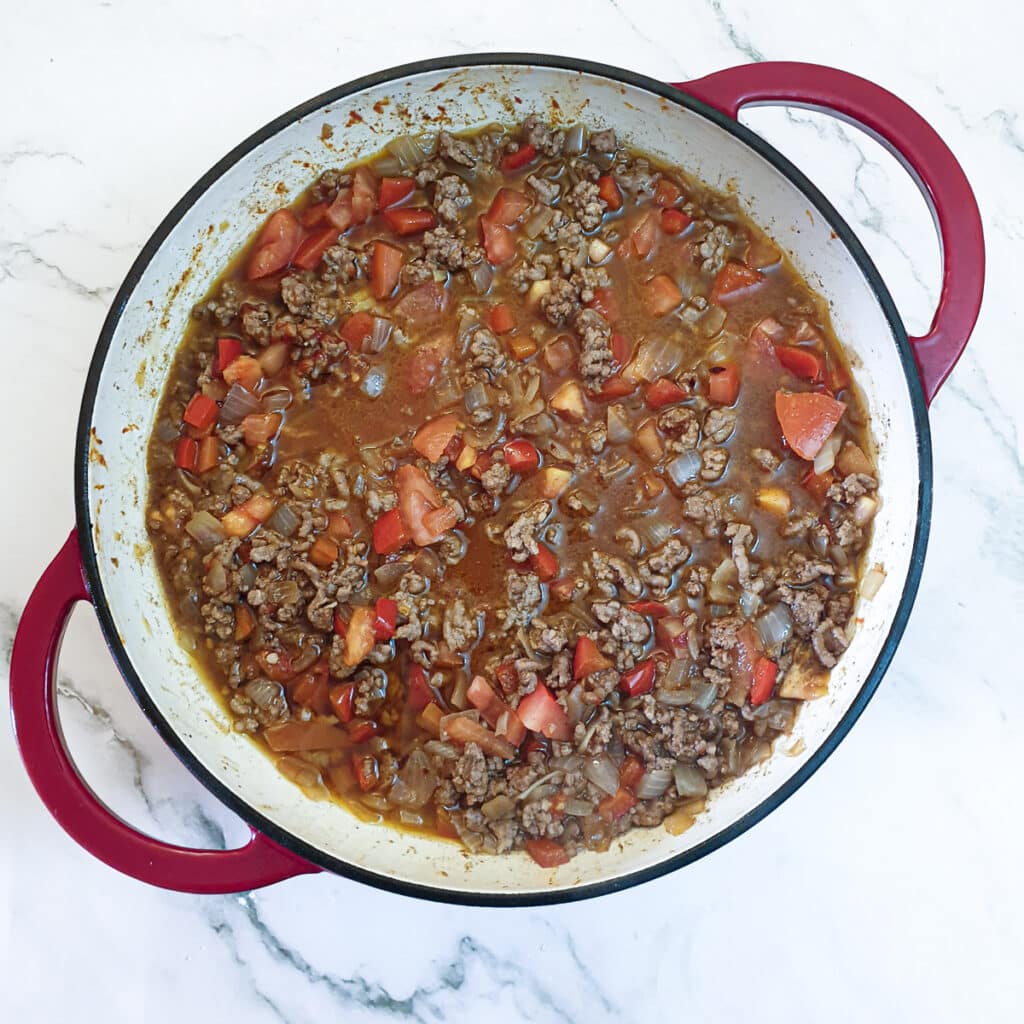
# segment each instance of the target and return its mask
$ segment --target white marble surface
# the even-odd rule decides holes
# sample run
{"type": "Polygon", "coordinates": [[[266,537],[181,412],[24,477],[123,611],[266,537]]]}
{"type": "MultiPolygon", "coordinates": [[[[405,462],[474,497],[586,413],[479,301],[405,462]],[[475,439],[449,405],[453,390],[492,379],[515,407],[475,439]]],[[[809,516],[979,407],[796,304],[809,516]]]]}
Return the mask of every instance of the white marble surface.
{"type": "MultiPolygon", "coordinates": [[[[158,891],[117,875],[77,848],[49,818],[23,774],[9,729],[0,729],[0,1021],[257,1021],[456,1020],[575,1022],[662,1020],[861,1021],[865,1020],[1020,1021],[1024,999],[1019,749],[1024,732],[1024,680],[1017,645],[1024,602],[1020,254],[1024,233],[1024,103],[1019,54],[1024,14],[999,0],[952,6],[883,0],[834,3],[630,0],[482,5],[394,1],[387,16],[333,1],[307,0],[293,16],[282,3],[57,2],[22,6],[0,40],[0,337],[6,369],[4,415],[0,647],[7,661],[16,620],[32,585],[72,525],[72,442],[84,373],[108,302],[143,241],[173,202],[234,142],[306,97],[381,66],[457,51],[544,50],[595,58],[677,81],[749,59],[805,59],[845,67],[895,90],[930,118],[961,159],[982,203],[990,257],[986,305],[968,353],[934,405],[935,511],[927,568],[911,623],[879,694],[833,758],[795,797],[744,837],[692,867],[624,894],[549,910],[500,911],[447,908],[388,895],[331,876],[312,876],[242,897],[199,898],[158,891]]],[[[129,821],[161,837],[203,846],[238,840],[242,827],[187,774],[153,732],[122,684],[88,609],[75,614],[61,660],[61,713],[74,753],[95,789],[129,821]]],[[[820,182],[875,256],[912,330],[931,318],[939,274],[937,248],[925,208],[894,162],[872,144],[817,115],[760,110],[744,116],[820,182]]]]}

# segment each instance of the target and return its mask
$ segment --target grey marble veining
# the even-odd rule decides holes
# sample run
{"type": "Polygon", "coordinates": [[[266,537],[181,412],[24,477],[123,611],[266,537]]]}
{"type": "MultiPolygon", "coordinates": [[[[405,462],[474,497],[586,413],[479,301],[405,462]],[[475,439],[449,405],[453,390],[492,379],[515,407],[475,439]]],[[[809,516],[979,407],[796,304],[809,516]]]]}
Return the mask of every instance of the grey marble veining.
{"type": "MultiPolygon", "coordinates": [[[[628,892],[569,907],[502,912],[437,906],[385,894],[331,876],[309,876],[238,897],[192,897],[149,889],[94,862],[55,827],[22,772],[9,729],[0,731],[0,977],[0,1021],[147,1021],[242,1019],[273,1024],[378,1021],[586,1022],[670,1020],[785,1021],[1019,1020],[1024,999],[1019,752],[1024,724],[1024,686],[1014,646],[1024,606],[1024,508],[1020,245],[1024,232],[1024,102],[1017,54],[1024,12],[987,0],[970,9],[974,24],[999,23],[999,32],[960,32],[934,5],[864,0],[818,5],[710,0],[683,6],[662,0],[599,0],[562,5],[523,0],[514,8],[400,2],[383,46],[380,21],[316,0],[286,18],[279,5],[177,3],[170,6],[59,2],[19,12],[18,32],[0,40],[0,83],[9,101],[0,122],[0,344],[7,359],[3,461],[8,500],[1,502],[0,671],[6,673],[15,623],[35,580],[72,525],[71,451],[79,398],[94,339],[117,286],[153,227],[194,180],[240,138],[304,98],[380,66],[458,50],[547,50],[607,61],[675,81],[747,60],[812,59],[860,73],[903,96],[930,119],[961,159],[983,206],[990,278],[985,307],[968,352],[932,407],[936,499],[930,549],[916,608],[886,680],[863,718],[826,766],[801,792],[740,840],[680,873],[628,892]],[[52,969],[56,936],[63,951],[59,985],[52,969]]],[[[222,849],[244,840],[246,830],[185,771],[151,728],[118,676],[88,608],[73,617],[59,667],[59,710],[82,775],[117,812],[144,830],[179,843],[222,849]]],[[[923,203],[893,161],[855,130],[802,110],[758,111],[743,118],[808,172],[863,239],[914,331],[929,323],[939,289],[937,247],[923,203]]]]}

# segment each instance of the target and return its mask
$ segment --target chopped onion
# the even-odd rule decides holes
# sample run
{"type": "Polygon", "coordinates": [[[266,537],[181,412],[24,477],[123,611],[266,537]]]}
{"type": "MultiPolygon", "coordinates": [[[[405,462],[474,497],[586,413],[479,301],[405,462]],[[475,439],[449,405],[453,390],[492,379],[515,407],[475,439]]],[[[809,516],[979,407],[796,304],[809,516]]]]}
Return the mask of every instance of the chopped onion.
{"type": "Polygon", "coordinates": [[[726,318],[726,312],[721,306],[713,305],[708,308],[699,321],[699,328],[702,335],[706,338],[710,339],[716,336],[721,330],[724,325],[726,318]]]}
{"type": "Polygon", "coordinates": [[[718,566],[713,573],[707,589],[708,598],[714,603],[731,604],[736,602],[735,588],[738,582],[738,574],[735,564],[731,558],[726,558],[718,566]]]}
{"type": "Polygon", "coordinates": [[[585,151],[586,145],[584,124],[578,122],[566,130],[564,138],[563,152],[569,155],[578,155],[585,151]]]}
{"type": "Polygon", "coordinates": [[[432,579],[438,579],[442,572],[440,559],[436,552],[429,547],[423,547],[416,555],[411,564],[413,569],[422,575],[432,579]]]}
{"type": "Polygon", "coordinates": [[[455,682],[449,701],[452,706],[460,710],[466,709],[469,703],[468,696],[469,678],[467,674],[463,669],[456,673],[455,682]]]}
{"type": "Polygon", "coordinates": [[[363,380],[361,385],[361,389],[369,398],[374,399],[378,398],[384,391],[386,384],[386,374],[382,368],[376,367],[369,371],[363,380]]]}
{"type": "Polygon", "coordinates": [[[243,687],[243,693],[259,708],[265,710],[272,706],[275,700],[283,700],[284,693],[282,685],[262,677],[251,681],[243,687]]]}
{"type": "Polygon", "coordinates": [[[624,443],[631,440],[634,432],[628,413],[623,405],[617,403],[609,406],[606,416],[608,440],[613,443],[624,443]]]}
{"type": "Polygon", "coordinates": [[[425,160],[427,155],[417,140],[411,136],[401,136],[388,144],[387,149],[399,162],[403,169],[409,169],[417,166],[425,160]]]}
{"type": "Polygon", "coordinates": [[[622,375],[633,381],[641,381],[652,382],[660,378],[671,375],[680,365],[683,355],[682,347],[668,336],[656,336],[645,339],[641,344],[634,358],[622,375]]]}
{"type": "Polygon", "coordinates": [[[779,647],[789,638],[793,628],[793,621],[789,608],[784,604],[780,602],[773,606],[755,622],[765,649],[770,650],[779,647]]]}
{"type": "Polygon", "coordinates": [[[679,796],[684,797],[701,797],[707,794],[708,789],[706,781],[700,770],[692,766],[677,764],[673,772],[676,789],[679,796]]]}
{"type": "Polygon", "coordinates": [[[604,753],[588,759],[583,764],[582,771],[587,780],[609,795],[617,794],[619,787],[619,774],[616,766],[608,754],[604,753]]]}
{"type": "Polygon", "coordinates": [[[253,563],[245,563],[239,571],[241,583],[240,584],[240,589],[246,591],[252,587],[255,582],[258,575],[258,569],[253,563]]]}
{"type": "Polygon", "coordinates": [[[550,206],[540,205],[538,209],[524,224],[523,229],[525,233],[530,239],[534,239],[544,231],[554,218],[555,210],[550,206]]]}
{"type": "Polygon", "coordinates": [[[393,324],[391,320],[378,316],[374,316],[372,329],[369,337],[363,341],[363,351],[367,353],[379,353],[386,345],[392,332],[393,324]]]}
{"type": "Polygon", "coordinates": [[[646,518],[635,524],[636,531],[644,542],[649,551],[660,547],[672,535],[673,526],[669,519],[655,515],[646,518]]]}
{"type": "Polygon", "coordinates": [[[511,817],[515,809],[515,802],[507,794],[500,794],[480,805],[480,810],[489,821],[494,821],[511,817]]]}
{"type": "Polygon", "coordinates": [[[486,388],[482,381],[477,381],[465,392],[464,401],[466,411],[471,413],[477,409],[483,407],[491,405],[491,401],[486,388]]]}
{"type": "Polygon", "coordinates": [[[573,726],[582,720],[589,706],[584,700],[584,687],[580,682],[567,694],[565,703],[569,720],[573,726]]]}
{"type": "Polygon", "coordinates": [[[588,256],[591,263],[597,265],[603,262],[612,251],[610,246],[600,238],[594,237],[590,242],[588,248],[588,256]]]}
{"type": "Polygon", "coordinates": [[[288,360],[291,348],[287,342],[275,342],[259,353],[257,359],[264,374],[269,377],[279,372],[284,366],[288,360]]]}
{"type": "Polygon", "coordinates": [[[886,573],[879,565],[875,565],[866,573],[860,587],[860,593],[863,598],[867,600],[873,599],[878,592],[886,577],[886,573]]]}
{"type": "Polygon", "coordinates": [[[669,689],[676,689],[687,685],[689,681],[689,661],[677,658],[670,661],[661,681],[662,685],[669,689]]]}
{"type": "Polygon", "coordinates": [[[368,445],[359,447],[358,452],[360,459],[367,468],[375,474],[381,474],[384,469],[384,460],[381,454],[379,445],[368,445]]]}
{"type": "Polygon", "coordinates": [[[572,464],[574,461],[574,457],[571,451],[560,441],[555,438],[550,438],[542,443],[543,450],[554,459],[572,464]]]}
{"type": "Polygon", "coordinates": [[[464,347],[469,337],[482,327],[478,314],[472,309],[467,307],[460,315],[458,322],[456,335],[460,345],[464,347]]]}
{"type": "Polygon", "coordinates": [[[224,540],[226,535],[222,524],[208,510],[200,510],[195,513],[185,525],[186,532],[198,543],[203,546],[212,547],[224,540]]]}
{"type": "Polygon", "coordinates": [[[263,393],[261,397],[261,403],[264,412],[277,412],[286,410],[293,403],[293,395],[290,389],[284,385],[276,385],[263,393]]]}
{"type": "Polygon", "coordinates": [[[376,568],[373,574],[376,581],[383,586],[388,586],[394,583],[411,569],[411,563],[406,561],[398,561],[384,563],[376,568]]]}
{"type": "Polygon", "coordinates": [[[540,799],[547,794],[544,790],[548,788],[547,785],[550,781],[562,773],[558,770],[547,773],[536,780],[516,798],[519,801],[525,801],[531,797],[535,800],[540,799]]]}
{"type": "Polygon", "coordinates": [[[254,394],[236,382],[229,390],[221,408],[219,416],[220,422],[227,424],[236,424],[241,422],[246,416],[257,412],[260,407],[260,401],[254,394]]]}
{"type": "Polygon", "coordinates": [[[678,689],[659,689],[655,691],[655,699],[660,703],[669,707],[683,707],[692,703],[694,695],[692,688],[688,686],[678,689]]]}
{"type": "Polygon", "coordinates": [[[403,168],[401,163],[395,156],[384,156],[375,161],[372,166],[374,172],[380,177],[389,177],[400,176],[403,168]]]}
{"type": "Polygon", "coordinates": [[[569,798],[565,800],[563,809],[566,814],[581,817],[587,817],[593,813],[595,806],[593,803],[575,798],[569,798]]]}
{"type": "Polygon", "coordinates": [[[836,457],[842,445],[842,440],[838,433],[833,432],[824,443],[814,460],[814,473],[820,476],[830,471],[834,467],[836,457]]]}
{"type": "Polygon", "coordinates": [[[653,769],[645,772],[636,786],[635,795],[639,800],[654,799],[660,797],[666,792],[673,780],[673,773],[666,769],[653,769]]]}
{"type": "Polygon", "coordinates": [[[690,684],[694,694],[692,704],[706,711],[717,700],[717,688],[715,684],[709,681],[701,679],[696,679],[690,684]]]}
{"type": "Polygon", "coordinates": [[[389,791],[388,798],[391,803],[414,808],[422,807],[429,800],[437,785],[438,779],[423,749],[416,748],[409,755],[404,765],[398,772],[394,783],[389,791]]]}
{"type": "Polygon", "coordinates": [[[739,606],[745,617],[750,618],[755,614],[760,607],[762,600],[759,595],[745,589],[741,594],[739,600],[739,606]]]}
{"type": "Polygon", "coordinates": [[[456,759],[460,756],[457,748],[452,744],[438,740],[431,739],[424,743],[423,748],[426,753],[430,755],[452,760],[456,759]]]}
{"type": "Polygon", "coordinates": [[[701,467],[701,459],[699,454],[694,450],[684,452],[667,464],[666,471],[670,479],[677,487],[681,487],[686,483],[696,477],[701,467]]]}
{"type": "Polygon", "coordinates": [[[863,495],[857,499],[853,509],[853,519],[859,525],[864,525],[871,521],[877,513],[879,506],[877,499],[868,495],[863,495]]]}
{"type": "Polygon", "coordinates": [[[267,588],[267,596],[270,602],[279,605],[292,605],[299,601],[300,595],[298,583],[293,580],[278,580],[269,584],[267,588]]]}
{"type": "Polygon", "coordinates": [[[300,518],[287,503],[281,503],[267,520],[265,526],[284,537],[291,537],[297,529],[300,523],[300,518]]]}
{"type": "Polygon", "coordinates": [[[475,290],[479,295],[483,295],[487,293],[493,280],[494,274],[493,267],[486,261],[482,261],[473,266],[469,271],[469,275],[475,290]]]}

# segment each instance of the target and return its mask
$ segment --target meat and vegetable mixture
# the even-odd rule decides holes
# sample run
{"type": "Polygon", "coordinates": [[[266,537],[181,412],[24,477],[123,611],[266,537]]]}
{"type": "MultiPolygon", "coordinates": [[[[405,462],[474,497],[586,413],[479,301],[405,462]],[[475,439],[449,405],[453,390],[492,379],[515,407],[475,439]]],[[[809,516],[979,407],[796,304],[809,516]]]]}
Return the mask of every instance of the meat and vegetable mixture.
{"type": "Polygon", "coordinates": [[[790,729],[801,703],[827,691],[828,675],[850,640],[861,558],[878,502],[866,419],[821,302],[732,200],[621,146],[611,130],[553,129],[532,116],[517,128],[397,140],[374,162],[325,172],[296,204],[276,211],[199,307],[178,355],[150,445],[149,527],[173,611],[241,731],[259,738],[286,776],[311,791],[328,792],[362,815],[458,839],[473,851],[525,850],[542,866],[554,866],[637,825],[687,829],[712,789],[765,758],[790,729]]]}

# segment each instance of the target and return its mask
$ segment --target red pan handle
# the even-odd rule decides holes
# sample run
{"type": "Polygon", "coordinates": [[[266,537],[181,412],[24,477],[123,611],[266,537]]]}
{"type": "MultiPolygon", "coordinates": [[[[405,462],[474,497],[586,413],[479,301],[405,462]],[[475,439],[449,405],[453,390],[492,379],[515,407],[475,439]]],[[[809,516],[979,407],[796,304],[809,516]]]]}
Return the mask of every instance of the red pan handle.
{"type": "Polygon", "coordinates": [[[910,339],[926,399],[930,403],[961,355],[976,323],[983,295],[985,254],[982,224],[976,199],[960,164],[938,134],[916,111],[890,92],[858,76],[824,66],[792,62],[766,62],[733,67],[674,87],[735,119],[741,107],[749,105],[779,104],[805,107],[833,114],[858,126],[884,145],[912,176],[932,211],[940,241],[943,263],[943,276],[938,308],[926,335],[910,339]]]}
{"type": "Polygon", "coordinates": [[[188,893],[233,893],[261,887],[301,874],[316,872],[318,868],[253,830],[251,840],[241,848],[226,851],[190,849],[158,841],[126,825],[102,803],[81,778],[69,756],[58,720],[55,685],[57,659],[64,630],[75,603],[90,600],[76,535],[74,531],[41,577],[28,601],[17,630],[10,667],[10,692],[13,723],[22,759],[35,788],[59,825],[84,849],[118,871],[155,886],[188,893]]]}

